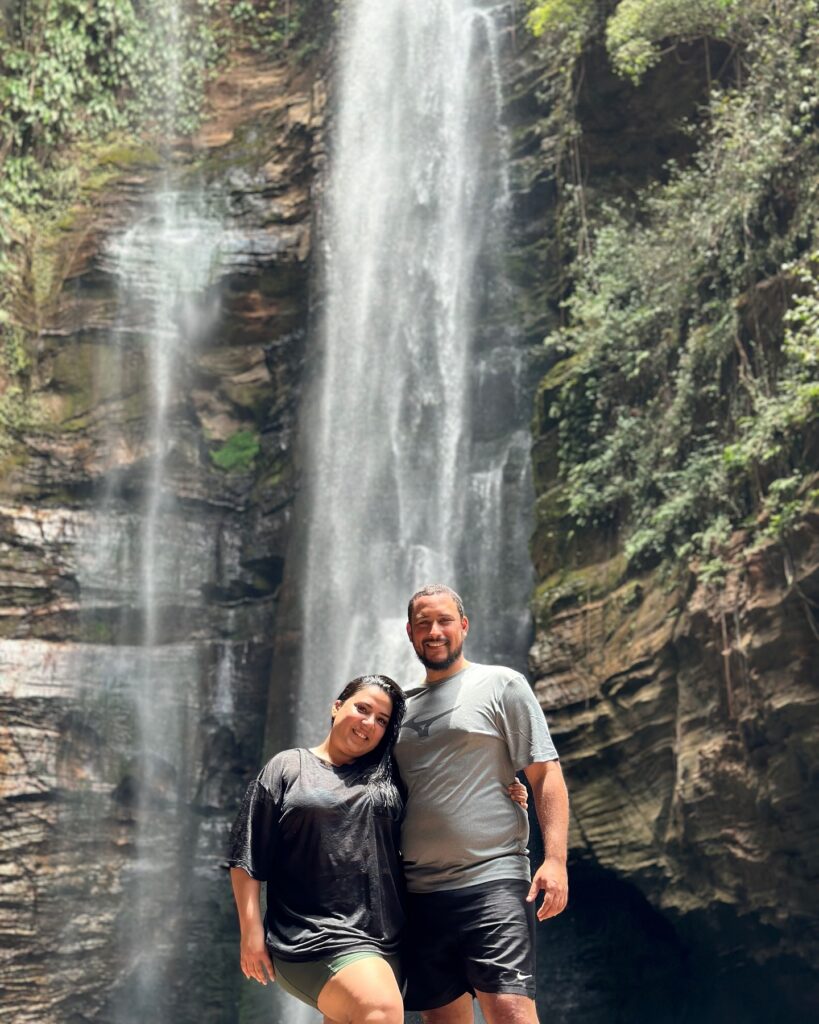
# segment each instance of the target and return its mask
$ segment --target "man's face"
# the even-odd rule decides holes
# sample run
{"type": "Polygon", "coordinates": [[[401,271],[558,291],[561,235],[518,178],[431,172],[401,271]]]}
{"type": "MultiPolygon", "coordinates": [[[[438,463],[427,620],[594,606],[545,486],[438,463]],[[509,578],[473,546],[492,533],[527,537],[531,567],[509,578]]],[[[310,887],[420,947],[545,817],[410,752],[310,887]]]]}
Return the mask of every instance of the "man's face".
{"type": "Polygon", "coordinates": [[[419,659],[428,670],[439,671],[446,670],[458,661],[462,654],[463,643],[468,631],[468,619],[460,616],[455,601],[448,595],[443,593],[417,598],[414,603],[411,618],[407,625],[408,636],[419,659]]]}

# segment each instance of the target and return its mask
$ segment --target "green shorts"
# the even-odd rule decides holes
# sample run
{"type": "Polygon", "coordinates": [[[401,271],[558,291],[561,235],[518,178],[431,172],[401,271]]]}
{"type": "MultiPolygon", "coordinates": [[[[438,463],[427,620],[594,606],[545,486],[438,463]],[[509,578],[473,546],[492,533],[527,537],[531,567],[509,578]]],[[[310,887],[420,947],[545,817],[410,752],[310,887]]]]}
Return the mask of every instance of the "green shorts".
{"type": "Polygon", "coordinates": [[[273,957],[276,981],[283,989],[303,1002],[317,1009],[317,999],[325,984],[343,968],[356,961],[371,957],[378,957],[386,961],[392,970],[400,989],[404,984],[398,955],[389,956],[370,950],[349,952],[332,957],[300,962],[283,960],[273,957]]]}

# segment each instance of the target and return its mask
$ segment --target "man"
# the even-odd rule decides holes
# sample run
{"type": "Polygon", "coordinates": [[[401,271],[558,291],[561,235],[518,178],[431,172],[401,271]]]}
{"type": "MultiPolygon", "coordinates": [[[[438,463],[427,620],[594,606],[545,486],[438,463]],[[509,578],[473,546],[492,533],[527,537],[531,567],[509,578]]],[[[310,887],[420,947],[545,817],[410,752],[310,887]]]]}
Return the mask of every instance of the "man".
{"type": "Polygon", "coordinates": [[[536,915],[541,921],[559,914],[567,906],[567,864],[568,798],[557,755],[540,708],[525,678],[510,669],[469,663],[462,652],[469,625],[460,597],[448,587],[436,583],[417,592],[409,602],[407,634],[426,671],[425,685],[409,694],[407,710],[395,754],[409,794],[402,846],[408,891],[408,1009],[421,1010],[425,1024],[471,1024],[473,991],[489,1024],[538,1024],[535,1003],[534,917],[536,896],[544,893],[536,915]],[[506,787],[522,768],[532,788],[534,805],[543,834],[545,857],[531,882],[527,852],[528,826],[525,813],[508,798],[506,787]]]}

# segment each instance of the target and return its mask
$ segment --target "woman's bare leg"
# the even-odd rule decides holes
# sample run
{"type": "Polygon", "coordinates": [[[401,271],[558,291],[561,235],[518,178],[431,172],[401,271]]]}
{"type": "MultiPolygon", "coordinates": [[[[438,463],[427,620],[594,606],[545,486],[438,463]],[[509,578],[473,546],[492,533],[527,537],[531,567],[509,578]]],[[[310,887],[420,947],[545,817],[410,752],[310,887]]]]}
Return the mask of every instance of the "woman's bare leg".
{"type": "Polygon", "coordinates": [[[332,1024],[403,1024],[403,1003],[395,976],[387,961],[380,957],[375,956],[355,961],[343,968],[328,981],[320,992],[317,1002],[319,1009],[332,1024]]]}

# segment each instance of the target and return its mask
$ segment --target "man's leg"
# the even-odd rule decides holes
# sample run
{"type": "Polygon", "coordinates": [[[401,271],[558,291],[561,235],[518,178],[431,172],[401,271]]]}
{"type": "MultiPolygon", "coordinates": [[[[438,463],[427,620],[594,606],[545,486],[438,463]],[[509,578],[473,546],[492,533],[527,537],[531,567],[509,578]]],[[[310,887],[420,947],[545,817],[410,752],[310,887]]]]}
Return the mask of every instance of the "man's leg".
{"type": "Polygon", "coordinates": [[[404,998],[406,1010],[421,1013],[424,1024],[473,1024],[471,988],[465,976],[460,951],[461,942],[455,910],[462,897],[458,892],[409,894],[407,898],[407,923],[402,957],[408,985],[404,998]]]}
{"type": "Polygon", "coordinates": [[[528,885],[520,880],[500,880],[474,889],[474,897],[470,906],[464,908],[467,916],[461,928],[462,948],[467,978],[488,1024],[538,1024],[535,1002],[535,925],[533,904],[526,902],[528,885]]]}
{"type": "Polygon", "coordinates": [[[487,1024],[539,1024],[534,1000],[522,995],[510,994],[496,994],[477,991],[476,995],[487,1024]]]}
{"type": "Polygon", "coordinates": [[[471,994],[465,993],[457,999],[439,1008],[423,1011],[421,1015],[424,1024],[474,1024],[473,1001],[471,994]]]}

